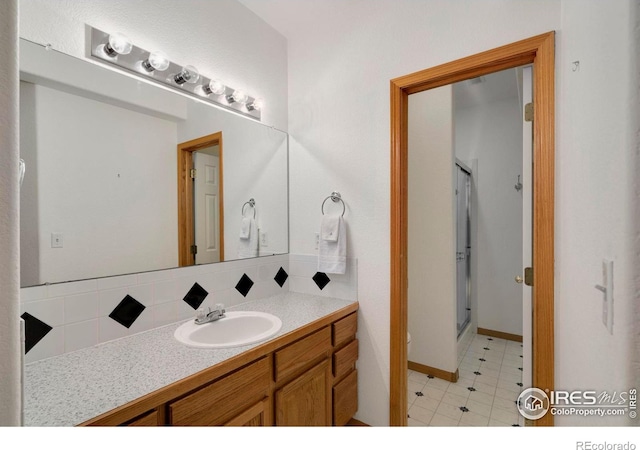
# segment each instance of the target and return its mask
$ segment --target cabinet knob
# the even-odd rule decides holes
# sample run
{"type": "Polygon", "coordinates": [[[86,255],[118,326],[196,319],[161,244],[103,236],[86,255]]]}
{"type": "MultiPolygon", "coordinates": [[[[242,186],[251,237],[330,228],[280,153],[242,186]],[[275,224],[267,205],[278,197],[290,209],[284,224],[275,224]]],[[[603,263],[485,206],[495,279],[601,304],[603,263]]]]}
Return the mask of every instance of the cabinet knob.
{"type": "Polygon", "coordinates": [[[516,283],[520,284],[523,283],[523,278],[519,275],[518,274],[515,278],[516,283]]]}

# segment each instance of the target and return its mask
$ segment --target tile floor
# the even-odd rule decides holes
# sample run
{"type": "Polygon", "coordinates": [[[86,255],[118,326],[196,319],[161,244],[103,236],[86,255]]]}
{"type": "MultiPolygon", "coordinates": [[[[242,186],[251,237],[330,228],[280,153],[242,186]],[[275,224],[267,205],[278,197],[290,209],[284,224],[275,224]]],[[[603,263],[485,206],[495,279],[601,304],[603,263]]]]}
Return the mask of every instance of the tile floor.
{"type": "Polygon", "coordinates": [[[467,348],[461,352],[458,382],[453,383],[410,370],[408,374],[408,426],[524,426],[524,419],[517,411],[515,402],[522,389],[522,347],[521,343],[474,334],[467,341],[467,348]]]}

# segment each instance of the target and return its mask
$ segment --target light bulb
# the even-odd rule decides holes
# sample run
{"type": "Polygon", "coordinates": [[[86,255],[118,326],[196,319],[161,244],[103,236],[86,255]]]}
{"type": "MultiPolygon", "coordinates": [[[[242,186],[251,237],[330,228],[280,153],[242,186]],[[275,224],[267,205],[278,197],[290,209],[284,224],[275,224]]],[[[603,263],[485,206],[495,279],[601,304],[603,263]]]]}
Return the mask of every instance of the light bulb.
{"type": "Polygon", "coordinates": [[[235,90],[232,95],[227,96],[228,103],[232,103],[237,102],[243,104],[247,101],[248,97],[246,93],[244,91],[240,90],[235,90]]]}
{"type": "Polygon", "coordinates": [[[249,111],[258,110],[256,111],[261,111],[264,106],[264,100],[261,98],[257,98],[259,99],[255,99],[252,103],[247,104],[247,108],[249,111]]]}
{"type": "Polygon", "coordinates": [[[211,94],[220,95],[224,94],[226,90],[226,86],[221,82],[218,80],[211,80],[208,84],[203,86],[204,91],[209,95],[211,94]]]}
{"type": "Polygon", "coordinates": [[[199,72],[195,67],[191,66],[185,66],[179,74],[175,75],[174,80],[177,84],[181,85],[185,83],[191,84],[196,83],[199,78],[199,72]]]}
{"type": "Polygon", "coordinates": [[[156,70],[158,71],[162,71],[166,70],[169,66],[170,62],[167,56],[163,52],[159,51],[151,52],[148,58],[142,62],[142,66],[149,72],[156,70]]]}
{"type": "Polygon", "coordinates": [[[107,44],[105,44],[104,49],[105,53],[110,56],[115,56],[118,54],[125,55],[130,53],[133,47],[131,42],[128,37],[121,33],[114,33],[109,35],[109,39],[107,44]]]}

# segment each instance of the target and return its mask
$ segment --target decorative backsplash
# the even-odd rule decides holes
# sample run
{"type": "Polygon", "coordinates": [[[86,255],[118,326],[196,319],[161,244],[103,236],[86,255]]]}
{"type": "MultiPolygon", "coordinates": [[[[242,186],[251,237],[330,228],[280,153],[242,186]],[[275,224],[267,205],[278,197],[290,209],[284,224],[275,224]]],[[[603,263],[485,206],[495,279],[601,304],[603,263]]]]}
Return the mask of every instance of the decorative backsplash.
{"type": "Polygon", "coordinates": [[[191,267],[31,287],[21,289],[21,314],[26,326],[26,363],[63,354],[194,317],[196,309],[221,303],[228,307],[289,291],[357,301],[357,261],[350,257],[345,275],[317,273],[317,257],[313,255],[279,255],[273,256],[191,267]]]}

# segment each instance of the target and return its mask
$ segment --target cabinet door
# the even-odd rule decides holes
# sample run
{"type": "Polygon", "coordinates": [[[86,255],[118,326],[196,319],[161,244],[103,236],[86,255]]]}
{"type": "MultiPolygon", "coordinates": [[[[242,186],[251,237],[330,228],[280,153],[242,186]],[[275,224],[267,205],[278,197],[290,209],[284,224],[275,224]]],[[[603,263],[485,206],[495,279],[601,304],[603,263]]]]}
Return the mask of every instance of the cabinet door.
{"type": "Polygon", "coordinates": [[[224,426],[268,426],[272,425],[272,417],[269,398],[257,403],[240,414],[227,422],[224,426]]]}
{"type": "Polygon", "coordinates": [[[286,385],[276,392],[276,425],[281,426],[331,426],[331,367],[329,359],[325,359],[320,363],[304,373],[286,385]]]}

